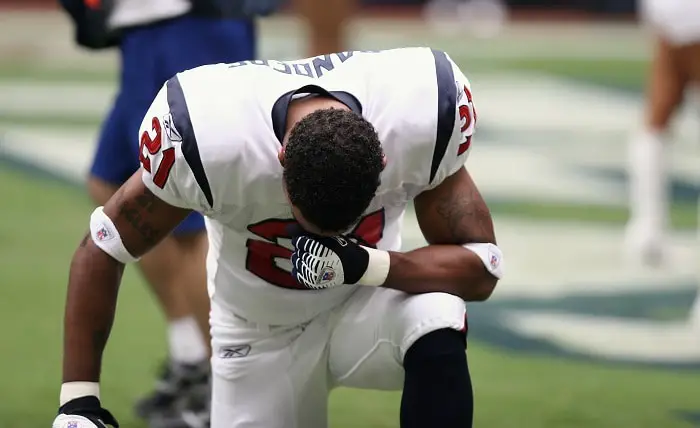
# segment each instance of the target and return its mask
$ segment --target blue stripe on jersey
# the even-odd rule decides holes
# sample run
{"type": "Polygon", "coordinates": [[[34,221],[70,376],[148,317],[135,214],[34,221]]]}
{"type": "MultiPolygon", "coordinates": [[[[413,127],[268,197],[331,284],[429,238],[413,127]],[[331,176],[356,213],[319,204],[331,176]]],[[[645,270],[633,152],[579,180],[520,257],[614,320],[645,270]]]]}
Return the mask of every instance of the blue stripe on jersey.
{"type": "Polygon", "coordinates": [[[456,94],[456,88],[454,75],[451,63],[446,54],[441,51],[431,49],[435,63],[438,96],[437,109],[437,123],[436,142],[433,155],[430,174],[430,183],[432,183],[441,162],[447,150],[454,126],[455,118],[456,94]]]}
{"type": "Polygon", "coordinates": [[[201,159],[195,134],[182,88],[177,75],[168,80],[166,84],[167,94],[167,100],[174,125],[182,138],[181,148],[185,159],[189,166],[200,188],[204,194],[211,208],[213,205],[213,198],[210,186],[201,159]]]}

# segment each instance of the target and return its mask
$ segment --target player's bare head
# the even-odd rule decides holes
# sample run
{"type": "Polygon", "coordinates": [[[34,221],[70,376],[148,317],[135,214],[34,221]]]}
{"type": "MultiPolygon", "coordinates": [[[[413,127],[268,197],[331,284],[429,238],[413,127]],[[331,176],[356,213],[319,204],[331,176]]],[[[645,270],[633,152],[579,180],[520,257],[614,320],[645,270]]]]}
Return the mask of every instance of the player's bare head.
{"type": "Polygon", "coordinates": [[[302,226],[315,232],[331,233],[344,231],[357,221],[370,204],[380,183],[380,175],[384,166],[382,147],[373,125],[354,112],[342,109],[321,109],[307,115],[293,126],[284,150],[284,183],[288,197],[302,226]]]}

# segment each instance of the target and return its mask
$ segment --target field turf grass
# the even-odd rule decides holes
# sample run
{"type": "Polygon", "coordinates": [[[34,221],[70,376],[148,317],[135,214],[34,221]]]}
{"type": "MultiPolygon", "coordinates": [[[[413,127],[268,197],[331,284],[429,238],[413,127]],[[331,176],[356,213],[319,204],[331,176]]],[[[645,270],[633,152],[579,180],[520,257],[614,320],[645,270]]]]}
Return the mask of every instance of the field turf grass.
{"type": "MultiPolygon", "coordinates": [[[[7,163],[0,170],[0,198],[3,202],[3,220],[0,224],[0,259],[3,267],[0,271],[0,281],[3,285],[0,312],[3,321],[0,327],[4,350],[0,359],[3,398],[0,402],[0,428],[38,428],[49,424],[56,404],[60,373],[62,311],[70,257],[84,231],[90,204],[80,188],[32,175],[7,163]]],[[[476,427],[631,427],[688,427],[673,414],[677,410],[697,408],[700,374],[684,371],[640,369],[575,362],[547,357],[506,354],[471,341],[469,351],[470,365],[477,396],[476,427]]],[[[141,279],[130,268],[123,282],[116,321],[105,359],[103,382],[104,399],[126,427],[145,427],[131,415],[131,405],[134,398],[150,387],[157,366],[165,351],[163,322],[141,279]]],[[[382,428],[397,427],[399,394],[341,389],[332,394],[330,414],[333,428],[370,427],[382,428]]]]}

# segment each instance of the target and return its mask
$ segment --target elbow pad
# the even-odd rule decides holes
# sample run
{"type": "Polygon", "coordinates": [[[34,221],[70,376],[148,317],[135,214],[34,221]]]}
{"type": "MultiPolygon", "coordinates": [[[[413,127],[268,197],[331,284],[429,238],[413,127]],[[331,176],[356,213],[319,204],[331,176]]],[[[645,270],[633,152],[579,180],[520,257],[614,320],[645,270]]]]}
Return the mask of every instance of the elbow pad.
{"type": "Polygon", "coordinates": [[[94,210],[90,218],[90,225],[91,237],[96,246],[116,260],[124,264],[138,261],[139,258],[132,256],[123,244],[119,233],[111,219],[103,212],[103,207],[101,206],[94,210]]]}
{"type": "Polygon", "coordinates": [[[481,260],[488,272],[498,279],[502,279],[504,273],[503,262],[503,255],[500,249],[495,244],[489,243],[471,243],[463,245],[463,247],[475,253],[481,260]]]}

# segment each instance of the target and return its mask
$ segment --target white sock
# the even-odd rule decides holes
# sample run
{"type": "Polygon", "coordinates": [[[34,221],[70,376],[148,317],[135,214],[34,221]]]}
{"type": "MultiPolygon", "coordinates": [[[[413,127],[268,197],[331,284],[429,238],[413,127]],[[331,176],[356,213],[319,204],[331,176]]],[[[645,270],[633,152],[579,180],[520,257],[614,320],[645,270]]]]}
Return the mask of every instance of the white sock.
{"type": "Polygon", "coordinates": [[[178,363],[191,364],[202,362],[208,358],[208,350],[195,318],[190,316],[170,321],[168,327],[169,356],[171,360],[178,363]]]}
{"type": "Polygon", "coordinates": [[[660,233],[664,230],[667,224],[669,212],[668,187],[666,169],[665,145],[660,132],[650,131],[645,131],[630,142],[629,153],[629,188],[631,216],[634,222],[641,223],[647,230],[660,233]]]}
{"type": "Polygon", "coordinates": [[[699,290],[694,303],[691,309],[690,318],[691,324],[696,331],[700,332],[700,290],[699,290]]]}

